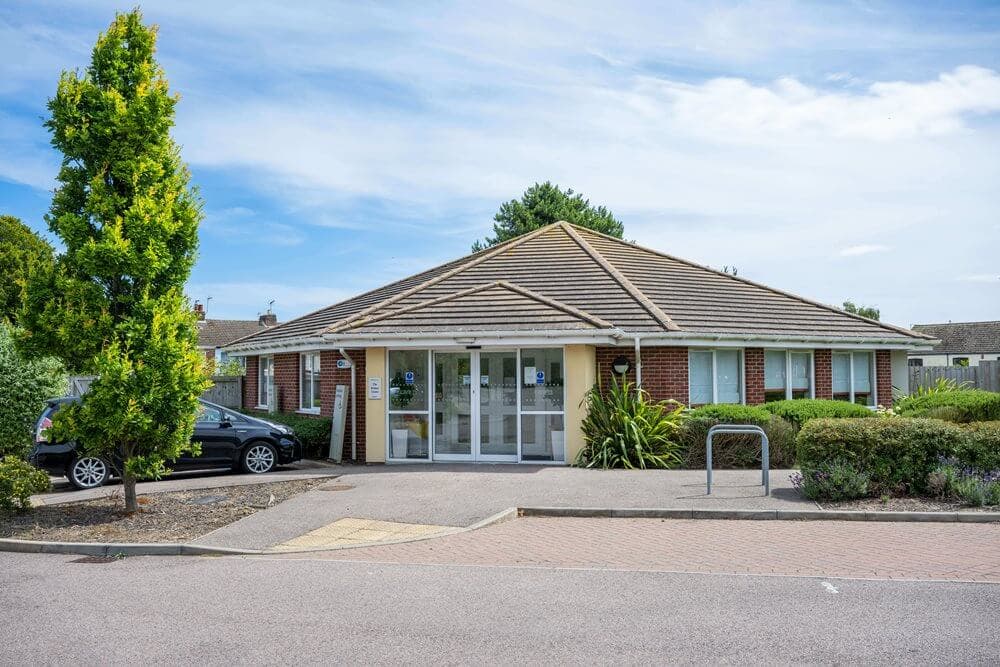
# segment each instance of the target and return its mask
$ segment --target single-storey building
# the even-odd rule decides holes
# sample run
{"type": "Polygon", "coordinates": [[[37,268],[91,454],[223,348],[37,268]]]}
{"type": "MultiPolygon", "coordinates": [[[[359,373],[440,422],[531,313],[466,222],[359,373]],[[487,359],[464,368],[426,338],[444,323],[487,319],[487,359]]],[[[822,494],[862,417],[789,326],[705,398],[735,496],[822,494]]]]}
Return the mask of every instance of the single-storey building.
{"type": "Polygon", "coordinates": [[[583,397],[591,387],[621,372],[657,399],[673,399],[689,405],[716,403],[756,403],[792,397],[835,398],[871,406],[892,404],[893,384],[906,390],[908,350],[929,349],[932,337],[865,318],[580,227],[560,222],[249,336],[227,347],[229,354],[247,357],[244,405],[328,415],[332,412],[336,385],[356,386],[346,424],[345,457],[367,462],[468,461],[570,463],[582,446],[583,397]]]}
{"type": "Polygon", "coordinates": [[[913,330],[933,337],[939,341],[927,352],[912,351],[909,355],[909,365],[914,366],[977,366],[983,361],[1000,360],[1000,321],[969,322],[913,325],[913,330]]]}

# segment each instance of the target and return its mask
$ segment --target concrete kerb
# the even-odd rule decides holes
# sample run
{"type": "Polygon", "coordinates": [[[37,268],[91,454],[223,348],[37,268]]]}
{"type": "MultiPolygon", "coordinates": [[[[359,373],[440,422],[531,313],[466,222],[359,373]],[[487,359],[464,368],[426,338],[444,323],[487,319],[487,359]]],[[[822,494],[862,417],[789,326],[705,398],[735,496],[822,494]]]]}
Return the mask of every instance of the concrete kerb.
{"type": "Polygon", "coordinates": [[[527,517],[646,518],[677,519],[752,520],[845,521],[916,522],[942,522],[991,523],[1000,522],[1000,512],[910,512],[906,511],[890,512],[843,510],[746,510],[679,508],[619,508],[527,507],[520,507],[517,516],[527,517]]]}
{"type": "Polygon", "coordinates": [[[726,510],[714,509],[535,507],[511,507],[464,528],[445,529],[433,534],[394,540],[351,544],[332,547],[282,550],[272,548],[259,550],[208,546],[195,543],[86,543],[37,541],[0,538],[0,551],[29,553],[68,554],[108,557],[157,555],[164,556],[244,556],[314,553],[423,541],[476,530],[520,517],[646,518],[675,519],[830,521],[929,522],[990,523],[1000,522],[1000,512],[882,512],[831,510],[726,510]]]}

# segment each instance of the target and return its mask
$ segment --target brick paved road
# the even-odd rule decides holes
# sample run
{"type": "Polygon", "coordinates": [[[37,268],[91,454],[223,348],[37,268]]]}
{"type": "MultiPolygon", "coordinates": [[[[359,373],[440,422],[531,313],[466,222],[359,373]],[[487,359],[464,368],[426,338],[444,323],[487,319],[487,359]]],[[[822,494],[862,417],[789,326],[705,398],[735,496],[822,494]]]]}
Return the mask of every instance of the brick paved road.
{"type": "Polygon", "coordinates": [[[642,519],[523,518],[475,531],[418,542],[287,557],[332,559],[375,562],[623,569],[653,571],[791,575],[859,578],[1000,582],[1000,524],[939,524],[917,523],[668,520],[642,519]]]}

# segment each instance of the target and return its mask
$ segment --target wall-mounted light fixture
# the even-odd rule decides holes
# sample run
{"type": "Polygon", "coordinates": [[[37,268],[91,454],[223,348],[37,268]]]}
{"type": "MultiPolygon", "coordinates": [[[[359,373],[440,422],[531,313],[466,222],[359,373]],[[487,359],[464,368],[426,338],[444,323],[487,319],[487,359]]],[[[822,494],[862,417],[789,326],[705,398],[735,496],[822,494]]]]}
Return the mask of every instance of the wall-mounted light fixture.
{"type": "Polygon", "coordinates": [[[628,359],[624,355],[620,355],[614,359],[612,363],[613,372],[619,375],[624,375],[631,369],[631,365],[628,359]]]}

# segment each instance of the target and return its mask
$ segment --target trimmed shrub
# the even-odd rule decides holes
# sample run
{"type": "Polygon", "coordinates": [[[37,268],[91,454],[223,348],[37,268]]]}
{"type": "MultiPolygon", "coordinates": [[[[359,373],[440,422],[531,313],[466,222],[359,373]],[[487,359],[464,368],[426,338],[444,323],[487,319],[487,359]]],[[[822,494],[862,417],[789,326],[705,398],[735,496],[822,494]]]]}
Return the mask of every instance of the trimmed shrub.
{"type": "Polygon", "coordinates": [[[974,389],[964,389],[909,396],[897,402],[896,411],[900,415],[912,417],[934,417],[962,423],[1000,420],[1000,393],[974,389]]]}
{"type": "Polygon", "coordinates": [[[925,491],[929,474],[937,467],[940,457],[952,456],[966,440],[967,435],[960,427],[938,420],[899,417],[888,419],[814,419],[806,423],[797,436],[797,458],[803,473],[820,469],[821,465],[837,461],[845,462],[870,475],[870,491],[875,494],[908,492],[917,493],[925,491]]]}
{"type": "Polygon", "coordinates": [[[24,357],[15,346],[14,338],[15,332],[7,325],[0,322],[0,457],[7,455],[26,457],[33,442],[33,428],[47,399],[63,395],[67,387],[67,377],[61,363],[53,358],[29,359],[24,357]]]}
{"type": "Polygon", "coordinates": [[[809,419],[824,418],[863,418],[872,417],[876,414],[864,406],[849,402],[826,399],[789,399],[763,404],[762,408],[782,418],[791,423],[799,430],[809,419]]]}
{"type": "Polygon", "coordinates": [[[263,411],[246,411],[249,415],[291,427],[303,445],[303,454],[305,458],[327,459],[329,452],[332,423],[332,419],[328,417],[317,417],[285,412],[277,412],[273,414],[263,411]]]}
{"type": "Polygon", "coordinates": [[[838,459],[833,461],[821,463],[816,468],[791,475],[792,484],[808,498],[814,500],[840,501],[857,499],[869,495],[870,475],[849,462],[838,459]]]}
{"type": "Polygon", "coordinates": [[[655,402],[650,399],[648,393],[627,382],[619,383],[617,379],[612,379],[611,388],[604,393],[599,386],[592,387],[584,400],[588,412],[582,425],[585,444],[574,464],[581,467],[620,468],[675,468],[679,462],[677,436],[683,417],[684,405],[671,401],[655,402]]]}
{"type": "Polygon", "coordinates": [[[30,499],[31,494],[44,492],[50,488],[49,477],[45,472],[14,456],[6,456],[0,459],[0,514],[6,514],[24,511],[31,508],[30,499]]]}
{"type": "MultiPolygon", "coordinates": [[[[682,465],[686,468],[704,468],[706,464],[705,457],[705,442],[709,428],[718,424],[753,424],[763,428],[768,437],[769,443],[770,467],[775,468],[793,467],[795,463],[795,430],[792,425],[758,406],[750,406],[720,404],[700,407],[689,411],[679,436],[682,447],[682,465]]],[[[759,467],[761,463],[761,444],[759,436],[745,435],[719,434],[713,440],[713,468],[748,468],[759,467]]]]}
{"type": "Polygon", "coordinates": [[[966,435],[965,441],[960,445],[956,453],[956,458],[966,466],[983,471],[1000,471],[1000,421],[990,421],[988,422],[976,422],[965,424],[961,426],[966,435]]]}

